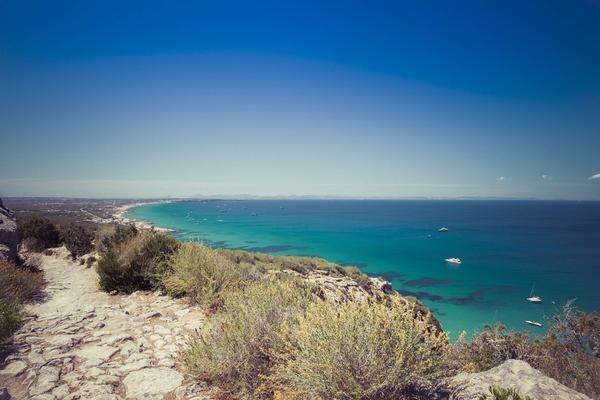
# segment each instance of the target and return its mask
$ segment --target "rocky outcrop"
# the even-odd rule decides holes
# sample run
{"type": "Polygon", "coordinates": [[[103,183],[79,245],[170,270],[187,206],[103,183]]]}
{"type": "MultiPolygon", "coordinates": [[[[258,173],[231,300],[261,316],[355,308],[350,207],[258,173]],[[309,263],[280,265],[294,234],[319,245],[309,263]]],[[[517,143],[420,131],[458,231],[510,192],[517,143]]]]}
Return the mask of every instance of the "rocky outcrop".
{"type": "Polygon", "coordinates": [[[0,260],[16,261],[18,253],[18,238],[17,227],[14,216],[14,213],[3,205],[1,198],[0,200],[0,260]]]}
{"type": "Polygon", "coordinates": [[[523,361],[517,360],[508,360],[502,364],[487,371],[476,373],[462,373],[453,378],[453,383],[465,387],[456,398],[458,400],[468,400],[479,399],[483,394],[490,396],[489,386],[498,386],[504,388],[516,388],[522,396],[528,396],[536,400],[591,400],[590,398],[565,386],[553,379],[546,376],[523,361]]]}
{"type": "Polygon", "coordinates": [[[415,314],[428,316],[430,325],[438,332],[442,331],[442,327],[438,320],[432,315],[426,307],[419,302],[416,298],[402,295],[393,289],[391,283],[381,278],[363,276],[358,280],[349,275],[342,276],[326,270],[315,269],[300,273],[296,271],[287,269],[283,270],[273,270],[268,272],[273,274],[284,273],[297,276],[303,279],[319,288],[323,298],[336,303],[347,301],[356,301],[360,302],[369,299],[374,299],[381,302],[387,298],[395,297],[414,308],[415,314]]]}

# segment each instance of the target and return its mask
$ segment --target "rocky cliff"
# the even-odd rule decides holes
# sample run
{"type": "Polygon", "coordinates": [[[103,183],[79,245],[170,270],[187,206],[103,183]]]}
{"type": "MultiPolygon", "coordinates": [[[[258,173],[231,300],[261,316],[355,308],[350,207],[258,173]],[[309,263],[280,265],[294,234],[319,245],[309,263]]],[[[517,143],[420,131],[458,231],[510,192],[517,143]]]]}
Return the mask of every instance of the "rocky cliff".
{"type": "Polygon", "coordinates": [[[3,205],[1,198],[0,200],[0,260],[15,261],[17,257],[18,239],[17,227],[14,216],[14,213],[3,205]]]}

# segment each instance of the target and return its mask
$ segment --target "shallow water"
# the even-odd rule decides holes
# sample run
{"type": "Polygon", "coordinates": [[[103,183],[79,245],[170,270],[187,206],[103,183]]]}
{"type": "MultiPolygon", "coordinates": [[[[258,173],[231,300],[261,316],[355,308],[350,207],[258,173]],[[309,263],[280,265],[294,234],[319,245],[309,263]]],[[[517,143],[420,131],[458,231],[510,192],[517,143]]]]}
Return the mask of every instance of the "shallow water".
{"type": "Polygon", "coordinates": [[[175,230],[175,236],[183,240],[200,240],[209,246],[243,249],[270,253],[320,256],[336,263],[357,265],[368,274],[382,276],[391,281],[397,290],[417,297],[432,310],[448,332],[454,337],[463,330],[470,332],[481,329],[484,323],[501,321],[511,328],[539,333],[543,330],[524,324],[527,319],[543,322],[554,310],[553,302],[559,305],[572,298],[577,298],[577,304],[587,311],[600,311],[600,202],[500,201],[373,201],[351,200],[213,200],[153,204],[131,209],[129,216],[175,230]],[[544,299],[544,304],[531,304],[525,301],[535,282],[535,293],[544,299]],[[450,257],[460,257],[463,263],[457,267],[443,261],[450,257]],[[441,226],[449,227],[449,232],[437,232],[441,226]]]}

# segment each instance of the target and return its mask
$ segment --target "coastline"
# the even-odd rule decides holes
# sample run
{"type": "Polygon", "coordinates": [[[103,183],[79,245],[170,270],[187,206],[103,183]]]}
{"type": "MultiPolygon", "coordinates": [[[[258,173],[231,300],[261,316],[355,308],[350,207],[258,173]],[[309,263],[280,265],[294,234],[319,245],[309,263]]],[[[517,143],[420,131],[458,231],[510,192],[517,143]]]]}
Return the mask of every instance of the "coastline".
{"type": "Polygon", "coordinates": [[[112,216],[113,222],[121,224],[132,224],[139,229],[143,229],[154,230],[160,232],[172,232],[175,230],[158,226],[151,222],[128,217],[127,214],[131,209],[145,205],[158,204],[165,204],[174,202],[174,200],[160,200],[158,201],[146,201],[131,203],[119,206],[115,208],[112,216]]]}

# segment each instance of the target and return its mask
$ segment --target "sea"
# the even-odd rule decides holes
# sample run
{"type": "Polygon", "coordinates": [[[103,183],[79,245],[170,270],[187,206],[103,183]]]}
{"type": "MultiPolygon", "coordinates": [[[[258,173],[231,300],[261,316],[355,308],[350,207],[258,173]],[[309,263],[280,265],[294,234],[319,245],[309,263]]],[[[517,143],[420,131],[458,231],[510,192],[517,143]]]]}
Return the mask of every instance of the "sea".
{"type": "Polygon", "coordinates": [[[355,265],[370,276],[380,276],[390,281],[395,289],[404,294],[414,296],[429,307],[451,337],[456,338],[463,330],[468,335],[483,329],[484,324],[503,323],[510,330],[527,330],[534,336],[544,333],[550,318],[566,301],[573,299],[578,307],[587,312],[600,311],[600,202],[477,200],[201,200],[142,205],[130,210],[127,216],[173,230],[174,237],[186,241],[201,241],[208,246],[282,255],[317,256],[342,265],[355,265]],[[532,294],[540,296],[544,301],[536,305],[525,300],[532,294]],[[460,257],[461,265],[448,263],[444,259],[460,257]],[[526,319],[544,324],[541,328],[526,324],[526,319]],[[449,230],[440,233],[442,226],[449,230]]]}

